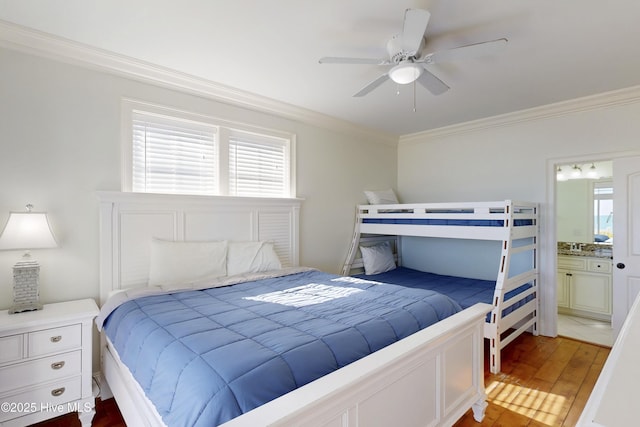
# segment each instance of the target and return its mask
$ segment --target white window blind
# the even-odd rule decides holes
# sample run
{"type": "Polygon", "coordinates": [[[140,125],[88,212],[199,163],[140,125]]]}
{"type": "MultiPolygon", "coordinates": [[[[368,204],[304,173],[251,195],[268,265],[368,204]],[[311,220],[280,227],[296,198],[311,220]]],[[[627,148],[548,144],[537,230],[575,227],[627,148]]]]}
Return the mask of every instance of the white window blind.
{"type": "Polygon", "coordinates": [[[288,197],[290,193],[289,184],[289,151],[288,140],[245,132],[232,131],[229,140],[229,195],[235,196],[274,197],[288,197]]]}
{"type": "Polygon", "coordinates": [[[127,99],[123,101],[123,191],[181,194],[288,198],[295,197],[295,134],[212,117],[205,115],[127,99]]]}
{"type": "Polygon", "coordinates": [[[132,191],[139,192],[206,195],[219,194],[218,181],[218,166],[217,127],[208,124],[170,118],[134,111],[132,115],[133,142],[132,151],[132,191]]]}

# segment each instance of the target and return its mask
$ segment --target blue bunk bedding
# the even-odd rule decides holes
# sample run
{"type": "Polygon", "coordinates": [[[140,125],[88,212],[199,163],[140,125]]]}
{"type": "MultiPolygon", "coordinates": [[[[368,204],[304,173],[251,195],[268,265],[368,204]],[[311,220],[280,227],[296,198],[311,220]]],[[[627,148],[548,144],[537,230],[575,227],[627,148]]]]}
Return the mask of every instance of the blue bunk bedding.
{"type": "Polygon", "coordinates": [[[98,320],[122,361],[129,369],[168,426],[216,426],[418,331],[461,310],[458,303],[439,293],[329,274],[312,270],[221,287],[155,294],[124,301],[116,308],[105,306],[98,320]]]}
{"type": "MultiPolygon", "coordinates": [[[[447,296],[459,303],[462,308],[467,308],[479,302],[493,304],[493,299],[496,282],[492,281],[435,274],[402,267],[397,268],[386,272],[372,275],[359,274],[354,277],[394,284],[409,288],[431,290],[447,296]]],[[[531,287],[528,283],[505,294],[505,301],[512,299],[525,290],[531,287]]],[[[534,297],[530,296],[502,311],[503,316],[507,314],[534,297]]],[[[490,318],[490,313],[487,317],[488,322],[490,318]]]]}

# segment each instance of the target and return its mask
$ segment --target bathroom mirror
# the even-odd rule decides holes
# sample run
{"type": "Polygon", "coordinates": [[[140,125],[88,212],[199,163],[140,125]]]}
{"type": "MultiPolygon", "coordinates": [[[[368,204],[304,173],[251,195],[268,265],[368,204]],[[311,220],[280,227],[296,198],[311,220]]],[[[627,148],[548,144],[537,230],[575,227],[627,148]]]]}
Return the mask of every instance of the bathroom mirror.
{"type": "Polygon", "coordinates": [[[613,236],[613,189],[610,177],[599,178],[588,178],[576,177],[572,179],[558,180],[556,190],[557,199],[556,203],[557,209],[557,241],[566,242],[611,244],[613,236]]]}

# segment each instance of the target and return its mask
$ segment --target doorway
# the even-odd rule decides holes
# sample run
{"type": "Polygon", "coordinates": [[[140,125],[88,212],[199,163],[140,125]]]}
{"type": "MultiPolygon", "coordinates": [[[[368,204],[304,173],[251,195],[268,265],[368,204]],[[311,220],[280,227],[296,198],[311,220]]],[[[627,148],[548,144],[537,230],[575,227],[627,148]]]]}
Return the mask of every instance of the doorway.
{"type": "Polygon", "coordinates": [[[606,346],[612,346],[614,338],[611,322],[613,307],[613,169],[612,160],[575,161],[556,163],[555,199],[556,249],[557,255],[556,264],[557,330],[559,335],[606,346]]]}

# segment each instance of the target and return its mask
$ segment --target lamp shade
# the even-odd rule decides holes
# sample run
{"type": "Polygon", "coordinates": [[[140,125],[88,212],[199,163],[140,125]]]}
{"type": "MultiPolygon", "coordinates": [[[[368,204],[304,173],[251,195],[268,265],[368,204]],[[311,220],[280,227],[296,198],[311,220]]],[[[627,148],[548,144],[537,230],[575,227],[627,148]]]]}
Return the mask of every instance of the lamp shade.
{"type": "Polygon", "coordinates": [[[7,250],[51,248],[57,247],[56,241],[50,227],[46,213],[38,212],[22,212],[24,213],[11,212],[7,223],[0,237],[0,250],[7,250]]]}

